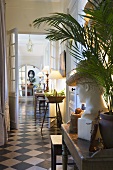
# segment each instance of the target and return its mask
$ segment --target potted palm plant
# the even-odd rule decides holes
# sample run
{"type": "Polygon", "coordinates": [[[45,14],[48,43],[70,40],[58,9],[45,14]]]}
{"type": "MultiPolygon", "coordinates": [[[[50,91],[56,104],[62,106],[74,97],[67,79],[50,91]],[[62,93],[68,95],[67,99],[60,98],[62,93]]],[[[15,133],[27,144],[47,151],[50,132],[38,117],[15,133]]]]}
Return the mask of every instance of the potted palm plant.
{"type": "MultiPolygon", "coordinates": [[[[85,15],[81,17],[85,17],[89,18],[91,23],[89,28],[89,25],[81,25],[69,14],[59,13],[55,13],[52,15],[48,17],[44,17],[36,19],[33,23],[34,27],[38,27],[43,23],[47,23],[50,27],[47,31],[47,38],[50,40],[55,41],[62,40],[62,42],[67,41],[67,46],[70,50],[70,54],[78,60],[76,61],[80,61],[79,65],[76,69],[78,73],[84,76],[89,77],[93,79],[100,85],[104,87],[105,91],[104,95],[108,108],[108,113],[104,114],[105,115],[101,114],[102,118],[100,122],[100,130],[102,126],[103,117],[103,116],[110,117],[110,121],[113,114],[112,110],[113,108],[113,52],[113,4],[112,0],[103,0],[99,1],[95,0],[92,2],[89,0],[90,5],[91,4],[92,8],[90,9],[84,9],[85,15]],[[79,47],[80,45],[82,46],[82,50],[81,51],[79,47]]],[[[106,132],[102,133],[102,136],[103,140],[105,140],[103,135],[109,132],[112,132],[112,134],[110,134],[110,140],[109,140],[107,136],[107,141],[110,141],[109,146],[104,142],[106,148],[113,147],[113,133],[111,129],[106,132]]],[[[110,123],[110,129],[111,127],[112,129],[111,125],[113,125],[113,123],[110,123]]],[[[108,129],[108,125],[104,129],[108,129]]]]}
{"type": "Polygon", "coordinates": [[[104,95],[108,108],[108,112],[104,113],[100,113],[100,117],[101,117],[99,124],[100,128],[100,130],[103,140],[105,148],[113,148],[113,130],[112,132],[113,126],[113,2],[110,0],[105,0],[107,1],[102,0],[101,2],[93,3],[92,2],[93,8],[94,9],[86,9],[85,11],[90,20],[93,21],[92,26],[95,30],[96,28],[96,33],[98,34],[99,44],[101,48],[97,51],[100,51],[96,62],[96,57],[92,58],[91,60],[86,63],[86,65],[85,69],[81,66],[85,64],[83,63],[78,69],[78,73],[79,71],[82,75],[84,71],[84,73],[89,75],[96,80],[96,82],[104,87],[105,91],[105,97],[104,95]]]}

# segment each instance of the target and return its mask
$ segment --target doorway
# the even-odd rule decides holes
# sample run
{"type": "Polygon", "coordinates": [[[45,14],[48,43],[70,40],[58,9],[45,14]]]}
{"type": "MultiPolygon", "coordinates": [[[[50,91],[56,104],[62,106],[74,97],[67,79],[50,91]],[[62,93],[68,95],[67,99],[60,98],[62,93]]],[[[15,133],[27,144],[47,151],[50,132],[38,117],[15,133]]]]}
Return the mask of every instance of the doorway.
{"type": "Polygon", "coordinates": [[[19,98],[20,102],[22,100],[32,100],[33,98],[34,92],[38,85],[40,80],[39,81],[39,77],[37,75],[39,71],[39,68],[35,67],[36,66],[28,65],[26,64],[19,68],[19,98]],[[33,75],[33,77],[30,77],[30,73],[34,74],[33,75]]]}
{"type": "Polygon", "coordinates": [[[22,100],[32,100],[33,98],[34,91],[37,87],[39,83],[39,77],[37,76],[38,72],[39,72],[43,69],[44,65],[48,65],[49,64],[50,52],[50,43],[46,38],[45,40],[46,35],[28,34],[18,34],[18,49],[19,67],[19,98],[20,102],[22,100]],[[31,82],[29,75],[30,77],[30,73],[33,73],[33,79],[31,82]],[[29,50],[30,46],[28,46],[29,41],[31,44],[33,49],[29,50]]]}

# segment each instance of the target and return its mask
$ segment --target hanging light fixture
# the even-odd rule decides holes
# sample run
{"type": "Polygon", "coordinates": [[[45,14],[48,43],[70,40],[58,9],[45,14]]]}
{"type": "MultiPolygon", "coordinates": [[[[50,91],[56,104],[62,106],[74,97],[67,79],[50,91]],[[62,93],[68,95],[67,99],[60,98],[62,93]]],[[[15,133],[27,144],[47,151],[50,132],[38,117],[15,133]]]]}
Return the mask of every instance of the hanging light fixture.
{"type": "Polygon", "coordinates": [[[32,52],[33,50],[33,44],[31,40],[30,34],[31,32],[32,24],[29,24],[30,30],[28,43],[26,44],[27,46],[27,50],[28,52],[32,52]]]}
{"type": "Polygon", "coordinates": [[[26,43],[28,52],[32,52],[33,50],[33,44],[30,37],[30,33],[29,35],[29,39],[27,45],[26,43]]]}

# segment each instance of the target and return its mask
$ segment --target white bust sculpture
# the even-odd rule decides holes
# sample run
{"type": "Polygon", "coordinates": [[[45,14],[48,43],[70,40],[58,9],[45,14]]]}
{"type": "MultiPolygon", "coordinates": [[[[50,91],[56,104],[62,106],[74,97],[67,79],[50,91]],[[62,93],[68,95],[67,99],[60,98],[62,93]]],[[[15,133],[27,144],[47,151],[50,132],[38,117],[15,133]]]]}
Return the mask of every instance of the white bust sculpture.
{"type": "MultiPolygon", "coordinates": [[[[66,84],[69,86],[77,86],[76,89],[76,94],[78,94],[81,103],[85,103],[86,107],[86,109],[82,115],[81,118],[78,119],[78,138],[84,139],[86,140],[90,140],[91,136],[91,133],[92,123],[94,120],[98,115],[99,111],[101,112],[101,111],[105,112],[108,111],[107,107],[103,98],[103,93],[104,91],[102,87],[101,87],[95,82],[91,79],[87,78],[84,76],[82,76],[78,73],[74,73],[66,80],[66,84]]],[[[101,136],[100,135],[98,132],[97,138],[101,136]]]]}
{"type": "Polygon", "coordinates": [[[91,80],[90,79],[83,78],[79,79],[76,83],[77,89],[76,87],[77,92],[76,92],[79,96],[80,101],[81,103],[85,103],[86,105],[86,111],[85,109],[83,116],[82,114],[82,118],[89,119],[89,120],[93,120],[98,116],[98,112],[101,111],[107,111],[107,107],[105,102],[103,98],[103,92],[104,92],[102,87],[101,87],[91,80]]]}
{"type": "MultiPolygon", "coordinates": [[[[75,79],[77,88],[76,86],[77,93],[79,96],[80,102],[86,104],[86,109],[82,115],[81,118],[78,119],[78,137],[86,140],[90,140],[91,134],[91,130],[92,122],[98,115],[99,111],[107,111],[107,107],[103,98],[103,88],[96,84],[95,82],[88,78],[80,77],[77,75],[75,79]]],[[[98,134],[97,138],[100,137],[98,132],[98,134]]]]}

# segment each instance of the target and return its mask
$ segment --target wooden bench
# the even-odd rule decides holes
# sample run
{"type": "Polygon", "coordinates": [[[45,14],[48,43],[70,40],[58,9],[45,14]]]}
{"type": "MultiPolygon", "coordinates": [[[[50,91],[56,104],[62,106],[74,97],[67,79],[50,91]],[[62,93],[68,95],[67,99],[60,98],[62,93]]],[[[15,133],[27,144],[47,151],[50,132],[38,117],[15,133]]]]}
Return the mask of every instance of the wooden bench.
{"type": "Polygon", "coordinates": [[[60,165],[63,163],[56,163],[56,156],[58,155],[62,155],[62,135],[50,135],[51,141],[51,170],[56,170],[56,165],[60,165]]]}
{"type": "MultiPolygon", "coordinates": [[[[62,165],[62,163],[57,163],[56,161],[57,155],[62,155],[62,135],[50,135],[51,141],[51,170],[56,170],[56,165],[62,165]]],[[[75,167],[75,163],[74,162],[72,163],[68,163],[68,165],[74,165],[75,167]]],[[[70,155],[69,151],[68,150],[68,155],[70,155]]]]}

